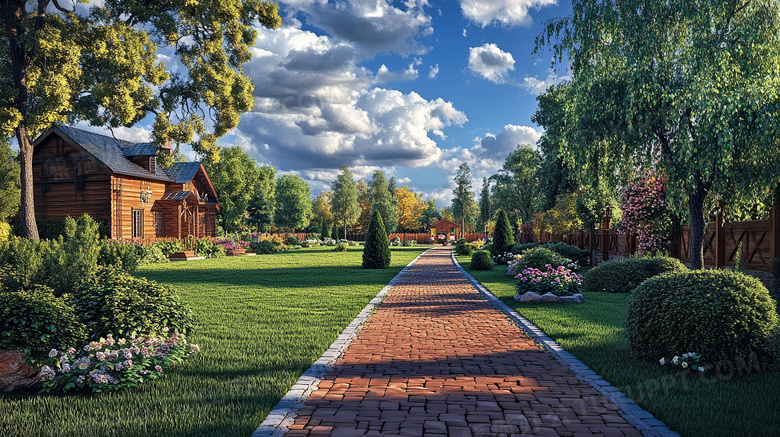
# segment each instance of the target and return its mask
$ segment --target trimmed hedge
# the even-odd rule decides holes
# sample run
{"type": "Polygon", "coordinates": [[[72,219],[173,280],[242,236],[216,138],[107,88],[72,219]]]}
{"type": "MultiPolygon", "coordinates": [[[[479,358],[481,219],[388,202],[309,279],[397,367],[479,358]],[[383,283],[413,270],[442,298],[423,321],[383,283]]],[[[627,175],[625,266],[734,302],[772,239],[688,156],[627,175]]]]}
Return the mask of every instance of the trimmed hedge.
{"type": "Polygon", "coordinates": [[[583,282],[583,291],[590,292],[629,293],[649,278],[667,272],[683,272],[688,270],[680,260],[670,257],[655,257],[651,258],[629,258],[607,261],[600,264],[593,268],[585,274],[583,282]]]}
{"type": "Polygon", "coordinates": [[[733,364],[740,360],[749,361],[753,353],[764,366],[774,361],[773,352],[778,322],[775,306],[766,289],[759,280],[736,272],[712,269],[669,273],[649,279],[636,288],[629,302],[626,318],[625,331],[632,354],[637,357],[657,360],[661,357],[667,357],[690,352],[700,353],[705,363],[716,364],[723,359],[733,364]]]}
{"type": "Polygon", "coordinates": [[[492,270],[493,264],[492,258],[490,252],[483,250],[477,250],[472,254],[471,263],[471,270],[492,270]]]}

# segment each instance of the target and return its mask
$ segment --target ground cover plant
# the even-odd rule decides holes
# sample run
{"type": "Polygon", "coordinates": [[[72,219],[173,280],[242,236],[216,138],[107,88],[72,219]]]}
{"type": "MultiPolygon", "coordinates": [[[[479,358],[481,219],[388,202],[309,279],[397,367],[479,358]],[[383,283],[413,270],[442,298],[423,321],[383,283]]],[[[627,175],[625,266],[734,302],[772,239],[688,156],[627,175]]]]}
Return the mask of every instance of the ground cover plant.
{"type": "Polygon", "coordinates": [[[141,267],[135,274],[173,287],[192,310],[194,329],[188,340],[199,345],[202,351],[166,371],[167,376],[130,390],[86,396],[64,395],[0,394],[0,432],[6,435],[57,435],[190,436],[204,435],[247,436],[260,424],[271,408],[307,368],[316,360],[363,307],[404,266],[425,249],[419,248],[394,248],[390,268],[382,270],[361,269],[361,249],[334,254],[329,246],[254,257],[232,257],[184,263],[168,263],[141,267]]]}
{"type": "Polygon", "coordinates": [[[488,271],[476,271],[470,268],[470,257],[457,257],[465,269],[493,293],[541,329],[567,350],[661,421],[683,436],[773,435],[780,420],[780,410],[766,406],[780,403],[780,371],[743,372],[738,378],[736,368],[730,373],[726,370],[719,374],[712,372],[703,373],[684,371],[679,366],[661,365],[657,362],[646,362],[631,357],[623,329],[629,294],[583,292],[585,304],[579,305],[542,304],[525,304],[514,301],[515,280],[505,275],[503,269],[488,271]]]}

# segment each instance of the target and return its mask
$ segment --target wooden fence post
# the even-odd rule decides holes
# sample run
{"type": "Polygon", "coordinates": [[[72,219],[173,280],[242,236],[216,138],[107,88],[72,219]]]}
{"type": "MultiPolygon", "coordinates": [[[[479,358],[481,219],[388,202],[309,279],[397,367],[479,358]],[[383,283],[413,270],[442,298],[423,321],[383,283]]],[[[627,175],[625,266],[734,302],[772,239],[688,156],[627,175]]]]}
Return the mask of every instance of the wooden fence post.
{"type": "Polygon", "coordinates": [[[778,183],[775,192],[773,205],[770,210],[770,255],[772,259],[776,258],[780,258],[780,183],[778,183]]]}
{"type": "Polygon", "coordinates": [[[725,264],[725,234],[723,226],[723,205],[721,202],[716,217],[715,225],[714,248],[715,268],[723,268],[725,264]]]}

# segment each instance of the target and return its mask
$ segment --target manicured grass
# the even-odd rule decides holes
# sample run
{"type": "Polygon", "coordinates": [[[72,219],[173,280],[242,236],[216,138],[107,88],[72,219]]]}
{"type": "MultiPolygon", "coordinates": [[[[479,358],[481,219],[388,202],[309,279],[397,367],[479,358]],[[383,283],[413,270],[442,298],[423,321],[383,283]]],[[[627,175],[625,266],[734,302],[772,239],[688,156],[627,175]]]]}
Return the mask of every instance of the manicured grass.
{"type": "Polygon", "coordinates": [[[392,264],[387,270],[365,270],[361,268],[362,247],[350,247],[348,252],[331,252],[329,246],[254,257],[232,257],[192,262],[167,263],[143,268],[137,275],[172,285],[191,306],[195,316],[196,332],[189,338],[202,346],[202,352],[172,368],[167,377],[146,383],[136,389],[93,395],[74,395],[0,394],[0,435],[9,436],[55,435],[190,436],[204,435],[249,436],[272,408],[306,369],[324,352],[342,330],[386,283],[425,248],[392,248],[392,264]]]}
{"type": "Polygon", "coordinates": [[[511,298],[515,293],[514,280],[505,275],[505,268],[497,266],[491,271],[470,271],[470,256],[457,258],[467,271],[493,293],[545,332],[564,348],[671,428],[684,436],[722,436],[739,435],[762,436],[777,435],[780,424],[780,372],[752,373],[738,377],[689,375],[672,368],[633,359],[629,354],[622,327],[628,298],[628,294],[585,293],[583,304],[522,304],[511,298]]]}

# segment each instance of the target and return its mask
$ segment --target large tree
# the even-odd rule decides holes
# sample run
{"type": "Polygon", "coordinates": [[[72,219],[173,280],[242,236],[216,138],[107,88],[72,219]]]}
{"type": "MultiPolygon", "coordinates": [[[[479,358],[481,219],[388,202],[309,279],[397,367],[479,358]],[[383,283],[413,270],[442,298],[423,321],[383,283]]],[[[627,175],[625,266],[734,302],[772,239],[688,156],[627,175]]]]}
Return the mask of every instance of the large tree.
{"type": "Polygon", "coordinates": [[[455,221],[460,224],[463,233],[467,231],[466,224],[473,225],[477,215],[478,208],[475,199],[470,176],[470,169],[467,163],[462,163],[459,167],[454,179],[456,187],[453,191],[452,210],[455,221]]]}
{"type": "MultiPolygon", "coordinates": [[[[373,173],[372,178],[368,184],[368,194],[371,208],[378,211],[382,217],[385,228],[388,232],[393,232],[396,226],[398,219],[398,204],[395,195],[395,186],[391,193],[388,181],[382,171],[377,170],[373,173]]],[[[396,183],[393,179],[393,185],[396,183]]]]}
{"type": "Polygon", "coordinates": [[[494,175],[490,179],[495,182],[493,189],[494,208],[506,211],[512,224],[518,221],[529,224],[538,209],[538,200],[539,186],[537,175],[541,158],[538,152],[534,151],[529,145],[519,145],[513,152],[508,155],[502,168],[494,175]]]}
{"type": "Polygon", "coordinates": [[[255,185],[258,180],[259,172],[254,160],[239,146],[222,149],[219,160],[215,161],[207,159],[203,163],[217,192],[220,205],[219,216],[223,229],[230,233],[239,231],[242,224],[245,220],[245,216],[250,200],[255,189],[255,185]]]}
{"type": "Polygon", "coordinates": [[[403,230],[408,231],[416,231],[421,228],[421,220],[425,211],[428,207],[428,204],[422,200],[422,194],[415,193],[410,190],[407,185],[396,189],[396,196],[398,200],[399,212],[398,227],[403,230]]]}
{"type": "MultiPolygon", "coordinates": [[[[332,185],[332,189],[333,195],[331,201],[331,205],[334,216],[334,226],[336,221],[340,221],[344,227],[344,238],[346,238],[346,230],[347,226],[353,224],[357,219],[360,213],[360,207],[358,204],[358,194],[353,174],[347,166],[343,166],[342,171],[332,185]]],[[[338,239],[334,234],[331,238],[338,239]]]]}
{"type": "Polygon", "coordinates": [[[483,183],[479,203],[479,218],[477,227],[479,231],[487,231],[488,224],[491,222],[492,217],[491,198],[489,186],[489,182],[487,178],[483,178],[483,183]]]}
{"type": "Polygon", "coordinates": [[[369,187],[365,180],[360,179],[356,184],[357,196],[357,200],[360,210],[357,220],[355,222],[354,230],[360,232],[366,232],[369,226],[371,218],[372,210],[371,197],[370,199],[369,187]]]}
{"type": "Polygon", "coordinates": [[[6,221],[9,217],[13,217],[19,211],[20,191],[20,178],[19,165],[15,159],[16,157],[7,140],[0,140],[0,222],[6,221]]]}
{"type": "Polygon", "coordinates": [[[275,207],[276,175],[277,170],[272,166],[266,165],[259,168],[258,173],[258,177],[247,210],[249,223],[253,225],[259,232],[268,232],[273,222],[275,207]]]}
{"type": "Polygon", "coordinates": [[[571,16],[550,22],[547,31],[538,38],[537,48],[552,42],[557,61],[570,61],[572,73],[566,156],[570,165],[596,165],[609,168],[628,162],[631,166],[651,165],[668,176],[667,194],[672,208],[687,210],[690,226],[691,268],[703,267],[704,203],[708,194],[716,194],[727,203],[734,200],[760,196],[780,179],[780,150],[777,114],[780,107],[780,4],[774,0],[723,1],[719,0],[673,0],[668,2],[575,0],[571,16]]]}
{"type": "Polygon", "coordinates": [[[7,0],[0,7],[3,30],[0,36],[0,111],[0,136],[14,135],[18,141],[21,166],[21,227],[25,236],[38,240],[34,211],[31,139],[57,123],[85,120],[95,125],[111,127],[130,126],[151,115],[155,119],[153,137],[158,145],[170,139],[178,143],[193,141],[194,150],[216,159],[215,140],[237,126],[240,113],[253,108],[252,84],[240,67],[249,60],[256,35],[252,25],[277,27],[281,24],[276,4],[256,0],[232,1],[108,0],[90,6],[56,0],[7,0]],[[181,65],[170,75],[157,56],[158,47],[166,49],[166,56],[176,56],[181,65]]]}
{"type": "Polygon", "coordinates": [[[276,204],[274,221],[276,225],[288,231],[300,230],[309,226],[312,215],[312,211],[311,190],[309,184],[296,174],[286,174],[279,177],[276,182],[276,204]]]}
{"type": "Polygon", "coordinates": [[[328,191],[323,191],[318,194],[313,202],[313,212],[314,216],[313,221],[321,225],[323,221],[326,223],[333,223],[333,216],[330,203],[331,202],[332,192],[328,191]]]}

